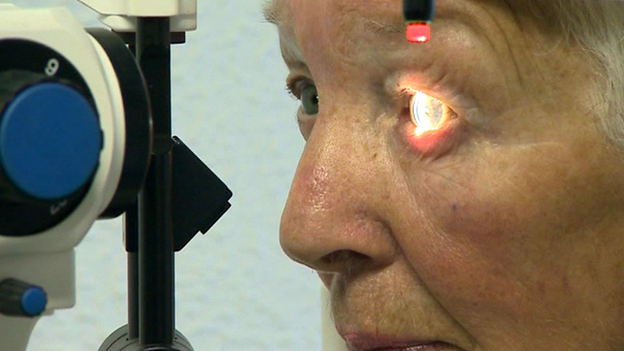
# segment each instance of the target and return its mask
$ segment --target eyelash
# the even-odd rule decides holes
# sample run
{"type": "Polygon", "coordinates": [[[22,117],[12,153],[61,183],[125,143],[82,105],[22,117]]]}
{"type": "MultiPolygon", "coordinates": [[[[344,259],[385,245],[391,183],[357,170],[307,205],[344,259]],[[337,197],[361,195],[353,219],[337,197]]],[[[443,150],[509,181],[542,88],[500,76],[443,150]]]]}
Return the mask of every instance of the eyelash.
{"type": "Polygon", "coordinates": [[[298,77],[287,81],[286,86],[287,94],[295,99],[300,100],[301,98],[301,93],[306,85],[315,85],[311,80],[307,78],[298,77]]]}

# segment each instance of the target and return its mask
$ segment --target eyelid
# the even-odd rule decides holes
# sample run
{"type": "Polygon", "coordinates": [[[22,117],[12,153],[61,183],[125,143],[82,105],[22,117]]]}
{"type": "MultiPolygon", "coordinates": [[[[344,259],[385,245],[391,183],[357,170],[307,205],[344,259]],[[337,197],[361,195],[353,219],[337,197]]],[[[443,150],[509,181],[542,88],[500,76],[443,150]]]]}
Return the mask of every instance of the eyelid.
{"type": "Polygon", "coordinates": [[[416,89],[411,87],[401,87],[401,88],[395,91],[392,97],[395,100],[399,101],[407,99],[410,99],[420,91],[416,89]]]}
{"type": "Polygon", "coordinates": [[[412,107],[408,105],[410,105],[413,97],[419,93],[423,94],[440,102],[448,109],[456,113],[455,109],[453,109],[444,97],[440,97],[440,94],[435,93],[430,91],[426,89],[417,89],[411,86],[403,86],[393,92],[391,98],[397,102],[401,104],[401,106],[405,106],[412,107]]]}
{"type": "Polygon", "coordinates": [[[306,85],[315,85],[313,81],[309,78],[302,76],[295,76],[295,77],[287,79],[286,86],[288,93],[295,98],[300,100],[303,89],[306,85]]]}
{"type": "Polygon", "coordinates": [[[398,87],[398,88],[389,93],[387,96],[396,106],[400,106],[402,110],[403,109],[409,109],[409,105],[412,98],[414,96],[417,94],[418,90],[410,87],[398,87]]]}

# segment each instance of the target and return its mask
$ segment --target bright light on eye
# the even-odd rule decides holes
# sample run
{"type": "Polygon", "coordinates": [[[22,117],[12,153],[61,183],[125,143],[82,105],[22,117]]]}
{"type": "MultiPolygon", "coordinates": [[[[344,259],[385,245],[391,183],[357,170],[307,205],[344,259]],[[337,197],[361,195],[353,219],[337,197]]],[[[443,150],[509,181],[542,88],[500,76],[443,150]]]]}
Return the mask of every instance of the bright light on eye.
{"type": "Polygon", "coordinates": [[[438,129],[442,124],[444,116],[444,105],[438,100],[418,91],[412,98],[410,104],[410,111],[413,123],[416,125],[416,135],[421,134],[427,131],[438,129]]]}

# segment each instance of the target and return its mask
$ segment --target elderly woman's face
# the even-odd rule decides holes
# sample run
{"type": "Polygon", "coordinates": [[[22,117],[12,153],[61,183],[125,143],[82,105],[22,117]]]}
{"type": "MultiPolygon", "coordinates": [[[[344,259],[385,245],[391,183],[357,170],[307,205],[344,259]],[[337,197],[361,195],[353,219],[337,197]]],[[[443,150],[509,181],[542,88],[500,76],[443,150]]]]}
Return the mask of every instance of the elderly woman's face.
{"type": "Polygon", "coordinates": [[[621,350],[624,346],[624,265],[622,157],[602,136],[595,118],[600,109],[592,105],[595,77],[581,54],[567,48],[524,1],[439,0],[430,44],[409,44],[404,37],[400,0],[276,0],[283,56],[291,71],[287,81],[303,102],[297,117],[306,143],[282,220],[281,243],[290,257],[315,269],[332,292],[332,305],[337,329],[354,350],[469,350],[506,351],[527,350],[621,350]],[[451,110],[437,131],[417,135],[410,114],[410,98],[416,90],[437,98],[451,110]]]}

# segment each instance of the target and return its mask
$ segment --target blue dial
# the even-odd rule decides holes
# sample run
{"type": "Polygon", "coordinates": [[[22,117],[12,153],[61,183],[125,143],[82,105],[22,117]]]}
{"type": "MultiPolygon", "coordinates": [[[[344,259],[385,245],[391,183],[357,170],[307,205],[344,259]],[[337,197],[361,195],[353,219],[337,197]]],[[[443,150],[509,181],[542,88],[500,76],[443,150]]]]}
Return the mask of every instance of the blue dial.
{"type": "Polygon", "coordinates": [[[47,299],[47,295],[44,289],[38,286],[29,286],[23,293],[21,297],[20,304],[21,309],[25,316],[33,317],[41,315],[45,310],[48,301],[47,299]]]}
{"type": "Polygon", "coordinates": [[[100,151],[102,146],[102,136],[97,115],[86,97],[73,88],[65,84],[53,82],[44,82],[23,88],[5,107],[0,116],[0,166],[8,179],[16,188],[35,199],[53,201],[69,196],[84,186],[90,179],[98,164],[100,151]]]}

